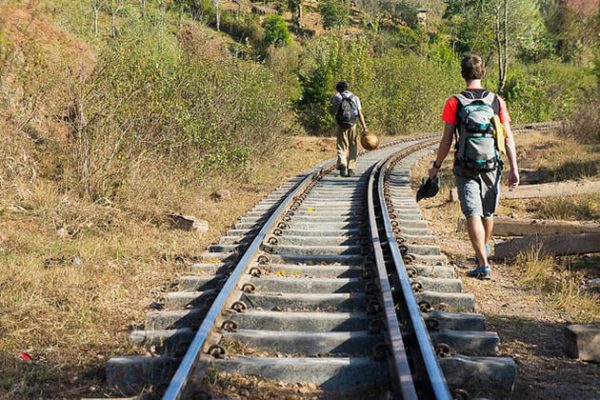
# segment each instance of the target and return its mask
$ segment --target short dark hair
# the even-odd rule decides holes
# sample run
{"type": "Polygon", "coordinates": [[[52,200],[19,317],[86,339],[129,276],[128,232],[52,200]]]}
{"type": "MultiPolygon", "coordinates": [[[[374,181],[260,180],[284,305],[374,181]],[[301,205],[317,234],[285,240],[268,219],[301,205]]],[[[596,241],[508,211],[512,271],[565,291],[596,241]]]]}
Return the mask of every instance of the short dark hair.
{"type": "Polygon", "coordinates": [[[336,84],[336,90],[340,93],[342,93],[349,89],[348,83],[344,81],[341,81],[336,84]]]}
{"type": "Polygon", "coordinates": [[[470,55],[462,59],[461,66],[461,72],[462,76],[465,80],[469,80],[482,79],[485,75],[486,72],[484,64],[480,56],[474,55],[470,55]]]}

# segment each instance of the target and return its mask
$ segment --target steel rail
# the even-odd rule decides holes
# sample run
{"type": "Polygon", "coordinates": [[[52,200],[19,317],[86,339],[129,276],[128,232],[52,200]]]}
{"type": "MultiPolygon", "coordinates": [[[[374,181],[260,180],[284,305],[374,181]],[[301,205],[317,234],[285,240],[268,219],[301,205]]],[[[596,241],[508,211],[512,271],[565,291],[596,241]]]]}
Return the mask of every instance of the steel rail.
{"type": "Polygon", "coordinates": [[[390,249],[396,272],[400,285],[400,291],[409,315],[411,324],[419,346],[419,350],[426,370],[430,386],[436,400],[451,400],[452,396],[443,373],[439,364],[427,329],[412,290],[411,283],[406,267],[394,234],[388,207],[385,201],[384,181],[386,173],[396,158],[402,158],[408,154],[432,145],[436,141],[429,141],[429,144],[423,143],[417,144],[406,149],[387,159],[378,178],[378,192],[387,243],[390,249]]]}
{"type": "MultiPolygon", "coordinates": [[[[273,229],[277,222],[292,204],[297,195],[305,190],[307,186],[321,175],[335,168],[335,157],[323,162],[313,169],[301,183],[297,185],[294,189],[269,217],[249,246],[215,299],[203,320],[162,398],[164,400],[180,400],[185,393],[186,387],[192,374],[196,364],[203,351],[221,313],[233,292],[256,255],[269,232],[273,229]]],[[[409,141],[420,141],[432,136],[409,137],[389,140],[381,144],[379,148],[388,147],[409,141]]]]}
{"type": "Polygon", "coordinates": [[[375,257],[377,275],[383,309],[385,315],[386,325],[386,334],[391,350],[391,359],[389,362],[392,378],[393,389],[397,396],[405,400],[414,400],[418,399],[417,392],[414,383],[410,366],[399,323],[397,316],[395,304],[392,294],[391,285],[388,278],[382,247],[379,235],[379,228],[375,211],[376,206],[374,196],[374,182],[377,174],[383,174],[381,167],[386,160],[382,160],[373,167],[370,174],[368,184],[368,196],[367,203],[371,236],[371,241],[375,257]]]}
{"type": "Polygon", "coordinates": [[[221,312],[245,271],[248,269],[266,236],[272,229],[288,206],[293,202],[297,194],[301,191],[320,174],[324,167],[325,162],[313,170],[287,197],[272,214],[256,236],[238,263],[211,306],[204,319],[162,398],[164,400],[180,400],[184,394],[189,378],[192,374],[196,361],[201,354],[221,312]]]}

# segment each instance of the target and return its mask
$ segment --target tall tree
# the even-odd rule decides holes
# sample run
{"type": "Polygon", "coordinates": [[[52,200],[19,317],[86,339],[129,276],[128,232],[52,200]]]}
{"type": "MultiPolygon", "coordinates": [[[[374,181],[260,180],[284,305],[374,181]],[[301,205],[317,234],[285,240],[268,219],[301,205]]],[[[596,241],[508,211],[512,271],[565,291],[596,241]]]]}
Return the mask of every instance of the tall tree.
{"type": "Polygon", "coordinates": [[[300,27],[302,26],[303,12],[303,0],[287,0],[287,5],[288,9],[294,16],[294,22],[296,26],[300,27]]]}
{"type": "Polygon", "coordinates": [[[498,87],[497,89],[499,93],[503,93],[506,82],[508,63],[508,47],[509,43],[508,34],[508,22],[509,18],[508,9],[508,0],[500,0],[496,5],[496,25],[495,30],[496,46],[498,69],[498,87]]]}
{"type": "Polygon", "coordinates": [[[99,29],[98,28],[98,23],[99,13],[101,9],[105,3],[105,0],[91,0],[91,2],[93,13],[93,18],[92,29],[95,36],[98,36],[99,29]]]}
{"type": "Polygon", "coordinates": [[[495,58],[498,65],[499,78],[498,87],[499,91],[503,90],[505,86],[509,63],[511,58],[518,57],[526,61],[535,61],[547,55],[551,50],[549,46],[548,34],[538,4],[528,0],[449,0],[444,17],[450,27],[450,31],[454,33],[453,46],[460,54],[479,53],[488,63],[495,58]]]}
{"type": "Polygon", "coordinates": [[[144,18],[146,17],[146,0],[139,0],[140,8],[140,13],[143,19],[144,18]]]}
{"type": "Polygon", "coordinates": [[[124,5],[124,0],[110,0],[110,12],[112,20],[112,27],[111,36],[115,39],[118,33],[117,24],[116,22],[119,12],[123,9],[124,5]]]}

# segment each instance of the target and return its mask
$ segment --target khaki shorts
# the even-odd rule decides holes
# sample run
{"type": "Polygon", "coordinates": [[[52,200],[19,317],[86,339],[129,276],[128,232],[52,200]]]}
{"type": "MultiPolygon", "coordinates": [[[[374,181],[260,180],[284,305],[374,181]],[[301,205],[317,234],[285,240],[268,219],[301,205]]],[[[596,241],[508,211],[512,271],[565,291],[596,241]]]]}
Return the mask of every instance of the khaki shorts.
{"type": "Polygon", "coordinates": [[[469,217],[478,215],[484,218],[492,218],[496,210],[499,202],[500,194],[500,189],[501,167],[494,171],[476,173],[468,171],[464,171],[461,167],[455,166],[454,169],[455,178],[462,211],[465,217],[469,217]]]}

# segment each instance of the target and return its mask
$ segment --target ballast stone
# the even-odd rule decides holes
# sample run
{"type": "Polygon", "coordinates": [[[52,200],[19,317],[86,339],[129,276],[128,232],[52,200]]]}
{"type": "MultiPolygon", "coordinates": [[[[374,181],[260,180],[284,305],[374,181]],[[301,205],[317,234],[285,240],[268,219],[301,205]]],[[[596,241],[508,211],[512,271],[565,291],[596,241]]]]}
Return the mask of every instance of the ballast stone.
{"type": "Polygon", "coordinates": [[[169,214],[168,217],[173,224],[175,228],[187,231],[205,232],[209,232],[209,226],[208,221],[196,218],[196,217],[179,214],[169,214]]]}

